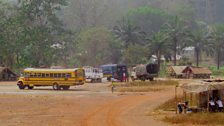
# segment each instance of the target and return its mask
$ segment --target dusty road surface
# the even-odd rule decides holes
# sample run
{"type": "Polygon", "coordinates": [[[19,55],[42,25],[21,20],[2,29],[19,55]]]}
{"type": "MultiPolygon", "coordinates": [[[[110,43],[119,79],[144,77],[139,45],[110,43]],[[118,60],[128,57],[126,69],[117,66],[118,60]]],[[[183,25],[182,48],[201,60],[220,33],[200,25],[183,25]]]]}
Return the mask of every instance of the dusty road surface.
{"type": "Polygon", "coordinates": [[[111,93],[110,88],[107,86],[111,83],[93,84],[86,84],[82,86],[73,87],[68,91],[56,91],[52,90],[52,87],[40,87],[33,90],[19,90],[16,86],[16,82],[0,82],[0,125],[3,126],[150,126],[164,126],[169,125],[156,120],[155,120],[150,116],[146,116],[147,113],[151,111],[157,106],[170,98],[174,96],[174,88],[170,88],[166,90],[157,92],[141,93],[111,93]]]}

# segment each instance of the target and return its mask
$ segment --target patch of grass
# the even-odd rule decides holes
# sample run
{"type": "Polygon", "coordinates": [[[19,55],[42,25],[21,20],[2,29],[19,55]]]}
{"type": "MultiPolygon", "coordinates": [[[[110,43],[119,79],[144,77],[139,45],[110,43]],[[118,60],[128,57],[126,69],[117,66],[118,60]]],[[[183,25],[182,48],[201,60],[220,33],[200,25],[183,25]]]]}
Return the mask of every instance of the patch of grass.
{"type": "Polygon", "coordinates": [[[163,121],[168,122],[174,124],[180,124],[197,125],[224,125],[224,113],[194,113],[190,114],[180,115],[170,116],[166,116],[163,120],[163,121]]]}
{"type": "Polygon", "coordinates": [[[164,89],[161,87],[150,87],[146,86],[148,87],[140,86],[142,87],[124,87],[118,88],[118,90],[116,91],[123,92],[147,92],[156,91],[160,91],[164,89]]]}
{"type": "Polygon", "coordinates": [[[208,66],[208,68],[212,71],[212,75],[215,76],[223,76],[224,74],[224,67],[220,67],[219,71],[216,66],[208,66]]]}
{"type": "MultiPolygon", "coordinates": [[[[176,102],[175,98],[173,98],[167,101],[163,104],[159,105],[156,109],[157,110],[164,110],[162,111],[175,110],[176,108],[176,102]]],[[[182,96],[178,96],[177,98],[177,102],[181,102],[182,100],[182,96]]]]}
{"type": "MultiPolygon", "coordinates": [[[[126,83],[114,83],[114,84],[117,88],[117,91],[122,92],[145,92],[156,91],[160,91],[166,88],[164,87],[167,86],[171,86],[178,85],[178,82],[177,81],[169,80],[158,80],[154,81],[144,81],[146,82],[141,81],[137,81],[126,83]]],[[[112,84],[110,85],[111,87],[112,85],[112,84]]]]}
{"type": "Polygon", "coordinates": [[[172,86],[180,84],[176,81],[172,80],[156,80],[154,81],[144,81],[146,82],[142,81],[137,81],[131,82],[121,85],[122,86],[131,86],[129,87],[138,86],[172,86]]]}

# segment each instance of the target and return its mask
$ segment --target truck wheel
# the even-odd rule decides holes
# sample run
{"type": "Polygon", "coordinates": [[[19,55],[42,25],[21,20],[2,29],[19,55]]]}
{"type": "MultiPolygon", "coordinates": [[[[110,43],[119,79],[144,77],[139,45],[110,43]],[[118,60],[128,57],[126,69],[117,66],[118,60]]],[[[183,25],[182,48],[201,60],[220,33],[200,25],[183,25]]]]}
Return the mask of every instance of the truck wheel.
{"type": "Polygon", "coordinates": [[[155,79],[153,78],[149,78],[150,81],[153,81],[155,79]]]}
{"type": "Polygon", "coordinates": [[[69,86],[62,86],[62,87],[63,90],[67,90],[71,87],[69,86]]]}
{"type": "Polygon", "coordinates": [[[110,76],[109,78],[106,79],[110,82],[111,80],[110,76]]]}
{"type": "Polygon", "coordinates": [[[22,82],[18,82],[17,84],[20,90],[21,89],[22,90],[23,88],[24,90],[26,86],[25,85],[24,86],[22,82]]]}
{"type": "Polygon", "coordinates": [[[100,77],[98,80],[99,83],[102,83],[102,79],[100,77]]]}
{"type": "Polygon", "coordinates": [[[142,76],[141,81],[145,81],[145,78],[143,77],[142,76]]]}
{"type": "Polygon", "coordinates": [[[60,90],[60,86],[56,83],[54,83],[53,86],[53,90],[60,90]]]}

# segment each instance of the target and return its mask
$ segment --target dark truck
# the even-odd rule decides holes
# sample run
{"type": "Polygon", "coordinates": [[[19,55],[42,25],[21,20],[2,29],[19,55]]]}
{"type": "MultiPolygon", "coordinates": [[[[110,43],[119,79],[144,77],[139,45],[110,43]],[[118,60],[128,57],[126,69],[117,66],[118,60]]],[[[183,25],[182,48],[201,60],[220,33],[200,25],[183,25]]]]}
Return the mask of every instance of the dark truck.
{"type": "Polygon", "coordinates": [[[143,81],[148,80],[152,81],[155,79],[153,78],[158,76],[158,71],[159,73],[158,69],[158,65],[156,64],[148,64],[146,65],[138,65],[135,67],[133,67],[133,72],[132,70],[131,77],[132,81],[137,80],[141,80],[143,81]]]}

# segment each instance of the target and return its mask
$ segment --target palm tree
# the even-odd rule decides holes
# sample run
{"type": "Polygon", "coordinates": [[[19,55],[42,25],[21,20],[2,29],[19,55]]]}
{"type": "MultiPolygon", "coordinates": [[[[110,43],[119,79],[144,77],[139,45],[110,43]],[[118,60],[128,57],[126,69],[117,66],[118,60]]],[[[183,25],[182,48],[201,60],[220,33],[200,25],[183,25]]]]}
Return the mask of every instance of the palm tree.
{"type": "Polygon", "coordinates": [[[188,31],[188,27],[184,26],[184,25],[180,18],[176,16],[174,19],[164,25],[162,29],[168,34],[170,40],[169,41],[170,43],[170,47],[173,52],[174,64],[174,65],[178,64],[176,62],[176,58],[178,50],[179,49],[181,49],[185,47],[186,45],[185,43],[186,39],[185,39],[187,35],[188,37],[189,32],[188,31]]]}
{"type": "Polygon", "coordinates": [[[161,58],[161,56],[166,54],[167,53],[169,49],[168,47],[169,45],[167,44],[169,44],[167,40],[168,40],[169,36],[168,38],[168,35],[160,31],[154,35],[149,39],[149,43],[148,46],[151,54],[156,54],[157,58],[157,62],[160,70],[161,58]]]}
{"type": "Polygon", "coordinates": [[[145,32],[141,31],[141,28],[131,23],[130,19],[126,18],[123,18],[119,23],[119,25],[118,26],[114,26],[113,31],[113,32],[117,38],[119,38],[124,42],[124,46],[127,48],[129,44],[144,44],[145,38],[145,32]]]}
{"type": "Polygon", "coordinates": [[[211,41],[210,41],[212,45],[213,52],[215,53],[217,60],[217,69],[221,68],[220,67],[221,53],[223,52],[224,48],[224,25],[219,25],[215,26],[211,35],[211,41]]]}
{"type": "Polygon", "coordinates": [[[194,47],[196,59],[196,65],[198,68],[199,64],[199,58],[201,54],[203,51],[207,52],[208,55],[211,52],[210,47],[211,45],[208,40],[209,36],[209,31],[208,27],[205,23],[201,22],[198,22],[198,29],[192,32],[190,36],[188,38],[189,42],[190,41],[189,45],[194,47]]]}

